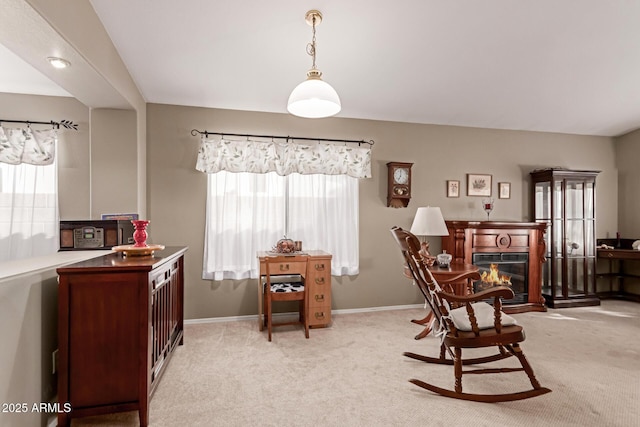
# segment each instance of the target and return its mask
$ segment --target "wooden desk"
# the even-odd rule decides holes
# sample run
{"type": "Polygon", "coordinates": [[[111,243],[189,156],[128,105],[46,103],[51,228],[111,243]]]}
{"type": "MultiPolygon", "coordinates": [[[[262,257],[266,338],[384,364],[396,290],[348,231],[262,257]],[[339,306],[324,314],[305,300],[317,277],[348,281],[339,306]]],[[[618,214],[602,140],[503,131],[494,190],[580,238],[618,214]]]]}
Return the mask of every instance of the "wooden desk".
{"type": "MultiPolygon", "coordinates": [[[[282,263],[279,269],[283,274],[300,274],[305,278],[305,291],[309,293],[309,306],[304,308],[310,328],[328,326],[331,321],[331,254],[317,250],[304,251],[306,262],[297,261],[290,263],[282,263]]],[[[271,254],[267,252],[261,251],[257,254],[260,265],[260,277],[258,281],[258,320],[260,332],[265,326],[262,277],[266,274],[265,259],[271,254]]],[[[301,255],[297,255],[295,259],[300,259],[301,255]]]]}
{"type": "Polygon", "coordinates": [[[631,278],[640,279],[640,275],[632,274],[625,271],[624,264],[628,261],[640,261],[640,251],[631,249],[603,249],[597,248],[597,258],[608,260],[608,272],[604,273],[599,273],[597,276],[601,278],[608,278],[609,290],[605,292],[597,292],[598,297],[603,298],[620,298],[640,302],[640,295],[626,292],[624,288],[624,278],[631,278]],[[615,291],[613,285],[615,280],[617,283],[617,288],[615,291]]]}
{"type": "MultiPolygon", "coordinates": [[[[452,291],[457,295],[467,295],[473,292],[473,282],[480,279],[480,275],[478,266],[472,264],[456,263],[451,263],[448,268],[443,268],[436,266],[428,267],[434,278],[442,287],[450,286],[452,291]]],[[[413,323],[425,325],[425,329],[415,336],[416,341],[428,335],[431,331],[430,324],[433,318],[433,314],[430,310],[424,319],[412,320],[413,323]]],[[[408,278],[412,279],[408,266],[405,265],[404,274],[408,278]]]]}

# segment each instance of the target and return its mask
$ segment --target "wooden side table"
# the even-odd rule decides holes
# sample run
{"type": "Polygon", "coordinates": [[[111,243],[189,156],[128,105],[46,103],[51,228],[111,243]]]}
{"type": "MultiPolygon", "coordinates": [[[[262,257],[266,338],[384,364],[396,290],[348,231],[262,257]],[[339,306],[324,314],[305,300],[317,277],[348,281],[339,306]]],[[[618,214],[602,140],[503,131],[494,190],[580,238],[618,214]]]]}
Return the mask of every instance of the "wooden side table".
{"type": "Polygon", "coordinates": [[[608,278],[609,291],[599,292],[595,289],[597,296],[603,299],[608,298],[619,298],[633,301],[640,302],[640,295],[635,294],[625,291],[624,284],[625,278],[640,279],[639,275],[630,273],[626,271],[624,265],[628,262],[636,262],[640,261],[640,251],[629,249],[607,249],[597,248],[597,259],[608,260],[608,272],[604,273],[598,273],[597,277],[608,278]],[[613,283],[617,281],[617,290],[614,290],[613,283]]]}
{"type": "MultiPolygon", "coordinates": [[[[432,274],[435,280],[443,287],[450,286],[454,294],[459,295],[467,295],[473,292],[473,281],[480,280],[480,275],[478,266],[472,264],[458,263],[453,262],[448,268],[443,268],[436,266],[429,267],[429,270],[432,274]]],[[[430,310],[425,318],[412,320],[413,323],[424,325],[425,329],[415,336],[416,341],[428,335],[431,331],[430,325],[433,318],[433,314],[430,310]]],[[[411,279],[411,273],[406,265],[404,272],[405,276],[411,279]]]]}

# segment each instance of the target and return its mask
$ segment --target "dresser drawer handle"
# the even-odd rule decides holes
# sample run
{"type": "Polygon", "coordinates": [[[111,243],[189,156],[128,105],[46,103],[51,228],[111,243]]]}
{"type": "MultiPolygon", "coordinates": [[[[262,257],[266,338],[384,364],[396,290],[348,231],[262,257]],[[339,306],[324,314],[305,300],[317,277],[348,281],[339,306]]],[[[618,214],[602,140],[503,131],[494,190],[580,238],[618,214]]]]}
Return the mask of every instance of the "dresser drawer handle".
{"type": "Polygon", "coordinates": [[[609,258],[613,257],[613,253],[608,253],[608,255],[607,253],[608,257],[611,257],[609,258]]]}
{"type": "Polygon", "coordinates": [[[280,264],[280,271],[288,271],[290,269],[289,264],[280,264]]]}
{"type": "Polygon", "coordinates": [[[316,277],[315,280],[316,284],[321,285],[323,285],[325,282],[325,278],[323,277],[316,277]]]}
{"type": "Polygon", "coordinates": [[[324,271],[325,267],[325,264],[323,263],[319,263],[315,264],[315,269],[318,271],[324,271]]]}
{"type": "Polygon", "coordinates": [[[324,319],[325,317],[325,316],[324,312],[315,312],[314,314],[316,319],[324,319]]]}
{"type": "Polygon", "coordinates": [[[324,302],[325,299],[324,294],[319,294],[321,295],[315,295],[314,297],[316,302],[324,302]]]}

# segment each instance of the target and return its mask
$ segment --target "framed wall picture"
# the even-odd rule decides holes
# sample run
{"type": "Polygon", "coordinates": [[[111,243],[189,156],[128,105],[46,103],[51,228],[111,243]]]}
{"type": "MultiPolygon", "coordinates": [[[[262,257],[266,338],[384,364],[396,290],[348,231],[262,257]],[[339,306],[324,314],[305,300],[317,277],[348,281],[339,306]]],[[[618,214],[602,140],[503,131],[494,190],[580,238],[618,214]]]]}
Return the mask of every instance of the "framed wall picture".
{"type": "Polygon", "coordinates": [[[486,197],[491,196],[492,188],[492,175],[482,174],[467,174],[467,196],[481,196],[486,197]]]}
{"type": "Polygon", "coordinates": [[[498,182],[498,187],[499,199],[508,199],[510,198],[511,190],[511,184],[508,182],[500,182],[499,184],[498,182]]]}
{"type": "Polygon", "coordinates": [[[456,180],[448,180],[447,183],[447,197],[453,198],[461,196],[460,195],[460,181],[456,180]]]}

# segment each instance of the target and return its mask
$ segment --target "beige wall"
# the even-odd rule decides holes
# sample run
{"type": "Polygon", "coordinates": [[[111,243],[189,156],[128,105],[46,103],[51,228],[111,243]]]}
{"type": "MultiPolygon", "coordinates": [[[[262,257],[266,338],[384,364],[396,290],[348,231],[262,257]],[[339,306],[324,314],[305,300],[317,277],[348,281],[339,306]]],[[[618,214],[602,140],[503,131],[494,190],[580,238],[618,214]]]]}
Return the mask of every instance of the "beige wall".
{"type": "MultiPolygon", "coordinates": [[[[512,182],[512,199],[496,199],[496,207],[490,218],[497,220],[529,220],[529,172],[535,168],[555,166],[602,171],[597,180],[597,218],[598,236],[615,235],[617,228],[617,204],[618,184],[614,144],[612,138],[530,132],[508,131],[333,118],[313,121],[296,118],[288,115],[149,104],[147,109],[148,129],[148,200],[151,235],[155,243],[190,246],[186,261],[185,318],[202,318],[247,315],[257,313],[255,281],[213,282],[201,280],[206,189],[206,176],[194,170],[199,139],[190,135],[191,129],[228,132],[374,140],[373,155],[373,178],[360,181],[360,274],[356,277],[333,277],[333,309],[348,309],[421,303],[418,293],[401,274],[401,258],[389,232],[391,225],[409,227],[418,206],[440,206],[446,219],[484,219],[486,214],[480,209],[480,198],[466,196],[465,173],[484,173],[493,175],[493,193],[497,191],[497,182],[512,182]],[[413,197],[407,209],[386,208],[386,164],[389,160],[413,162],[413,197]],[[461,198],[446,198],[445,181],[458,179],[463,184],[461,198]]],[[[439,252],[440,246],[437,241],[431,248],[439,252]]]]}
{"type": "Polygon", "coordinates": [[[638,130],[616,139],[616,160],[619,173],[619,188],[618,195],[619,217],[618,219],[621,236],[625,238],[629,238],[640,239],[640,222],[638,219],[640,216],[640,170],[638,167],[638,161],[640,158],[640,130],[638,130]]]}
{"type": "MultiPolygon", "coordinates": [[[[619,184],[618,199],[619,215],[618,219],[621,236],[628,239],[640,239],[640,170],[638,170],[638,159],[640,159],[640,129],[616,139],[616,162],[619,172],[619,184]]],[[[636,278],[624,278],[624,287],[626,291],[640,295],[640,262],[628,262],[623,266],[626,272],[636,275],[636,278]]],[[[608,286],[608,280],[599,280],[600,288],[608,286]]],[[[604,264],[604,272],[609,267],[604,264]]]]}
{"type": "Polygon", "coordinates": [[[110,213],[137,213],[137,168],[138,156],[136,147],[136,113],[132,110],[94,109],[91,113],[91,184],[91,219],[101,219],[101,214],[110,213]]]}
{"type": "MultiPolygon", "coordinates": [[[[0,93],[0,119],[14,120],[51,121],[69,120],[78,125],[78,131],[62,128],[58,130],[58,153],[59,171],[58,178],[60,218],[64,220],[83,219],[99,219],[102,213],[129,212],[138,212],[137,165],[139,160],[136,148],[136,112],[132,110],[97,109],[91,110],[73,98],[0,93]]],[[[24,127],[24,124],[4,123],[8,127],[24,127]]],[[[32,125],[37,129],[48,129],[47,125],[32,125]]]]}
{"type": "Polygon", "coordinates": [[[55,269],[51,268],[5,280],[0,280],[0,321],[3,326],[2,341],[0,348],[0,402],[5,403],[27,403],[29,408],[28,413],[1,413],[0,418],[0,426],[44,426],[49,414],[30,411],[32,403],[47,402],[56,395],[56,384],[55,377],[52,373],[52,352],[58,347],[57,332],[57,275],[55,269]]]}
{"type": "MultiPolygon", "coordinates": [[[[60,215],[62,219],[74,219],[89,218],[90,206],[90,115],[89,109],[74,98],[26,95],[4,93],[0,93],[0,119],[15,120],[52,121],[69,120],[78,125],[78,131],[61,128],[58,132],[58,165],[59,169],[58,182],[60,198],[60,215]]],[[[24,127],[20,124],[5,123],[4,126],[13,127],[24,127]]],[[[45,129],[50,127],[42,125],[32,125],[37,129],[45,129]]]]}

